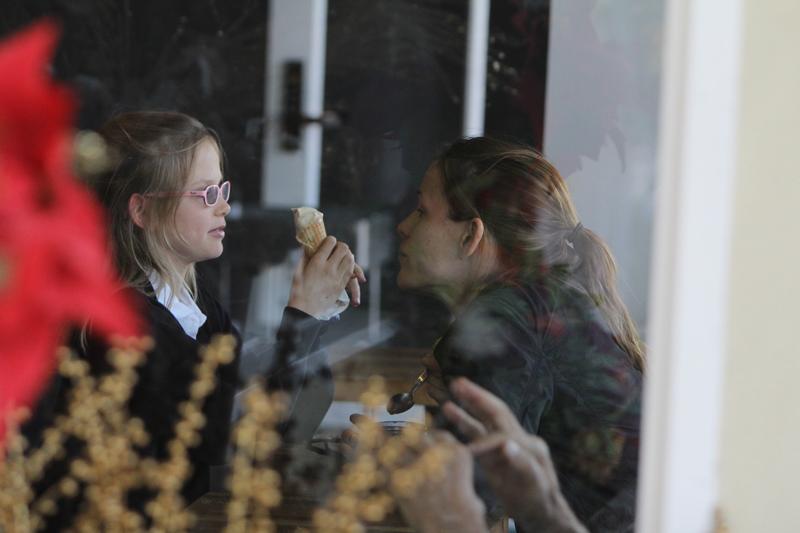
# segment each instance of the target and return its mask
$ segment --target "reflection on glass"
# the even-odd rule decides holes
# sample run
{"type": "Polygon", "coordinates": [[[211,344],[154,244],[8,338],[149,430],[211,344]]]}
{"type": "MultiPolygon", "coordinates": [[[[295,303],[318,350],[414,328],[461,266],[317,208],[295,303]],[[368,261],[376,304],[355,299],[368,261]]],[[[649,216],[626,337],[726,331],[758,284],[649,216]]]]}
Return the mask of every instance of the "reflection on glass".
{"type": "MultiPolygon", "coordinates": [[[[352,307],[325,326],[324,350],[300,361],[301,383],[292,405],[303,405],[300,428],[316,445],[291,452],[304,460],[287,468],[287,484],[313,485],[310,467],[329,483],[344,456],[340,437],[370,374],[384,375],[388,394],[408,391],[425,362],[439,374],[414,393],[415,406],[407,417],[420,421],[426,403],[434,413],[443,381],[465,374],[503,401],[525,431],[546,439],[565,498],[575,515],[593,530],[605,519],[619,526],[633,517],[641,362],[627,311],[641,330],[646,318],[658,100],[661,0],[646,0],[633,8],[608,0],[497,0],[492,2],[485,118],[487,135],[509,139],[542,151],[563,176],[577,214],[557,223],[559,248],[541,247],[533,264],[564,274],[538,294],[527,277],[522,295],[499,293],[454,294],[441,290],[459,277],[458,269],[436,270],[454,259],[438,232],[430,248],[412,249],[423,216],[430,215],[431,161],[461,133],[468,2],[459,0],[328,0],[324,108],[339,117],[324,130],[320,180],[321,206],[328,232],[351,245],[368,276],[359,307],[352,307]],[[620,301],[597,289],[598,281],[568,276],[585,266],[580,247],[596,235],[608,243],[619,266],[620,301]],[[497,328],[504,343],[510,336],[525,356],[493,364],[497,328]],[[427,285],[414,276],[440,276],[433,291],[427,285]],[[531,321],[514,322],[521,304],[534,306],[521,313],[531,321]],[[543,350],[541,359],[529,355],[533,345],[543,350]],[[496,323],[482,315],[496,312],[503,319],[496,323]]],[[[82,98],[81,127],[95,127],[120,109],[175,108],[198,117],[220,134],[227,153],[226,172],[233,184],[231,201],[239,206],[228,221],[225,256],[204,270],[216,294],[245,335],[243,370],[246,376],[261,374],[271,363],[266,355],[276,326],[299,254],[289,211],[260,208],[268,2],[243,0],[187,6],[141,1],[125,7],[45,2],[36,10],[20,0],[10,2],[1,29],[5,32],[43,13],[54,13],[64,19],[65,36],[53,70],[78,88],[82,98]],[[278,303],[278,314],[267,318],[253,313],[253,301],[278,303]],[[268,282],[258,286],[253,280],[269,269],[268,282]]],[[[440,219],[431,232],[470,228],[470,213],[440,219]]],[[[491,512],[498,499],[484,495],[492,479],[478,484],[491,512]]],[[[512,210],[520,192],[492,208],[512,210]]],[[[534,239],[549,220],[529,226],[534,239]]],[[[484,232],[501,233],[487,222],[484,232]]]]}

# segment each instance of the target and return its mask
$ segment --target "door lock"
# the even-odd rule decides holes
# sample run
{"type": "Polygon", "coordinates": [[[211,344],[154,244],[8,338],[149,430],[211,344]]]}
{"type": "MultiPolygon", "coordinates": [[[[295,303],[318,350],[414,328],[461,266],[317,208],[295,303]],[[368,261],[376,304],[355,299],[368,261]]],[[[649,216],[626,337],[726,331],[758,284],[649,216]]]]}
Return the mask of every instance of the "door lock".
{"type": "Polygon", "coordinates": [[[283,93],[283,112],[281,120],[281,146],[284,150],[291,151],[300,150],[300,138],[302,127],[311,124],[319,124],[324,128],[336,128],[342,125],[342,118],[338,112],[331,110],[327,110],[317,117],[311,117],[302,113],[303,67],[300,61],[290,61],[284,64],[283,93]]]}

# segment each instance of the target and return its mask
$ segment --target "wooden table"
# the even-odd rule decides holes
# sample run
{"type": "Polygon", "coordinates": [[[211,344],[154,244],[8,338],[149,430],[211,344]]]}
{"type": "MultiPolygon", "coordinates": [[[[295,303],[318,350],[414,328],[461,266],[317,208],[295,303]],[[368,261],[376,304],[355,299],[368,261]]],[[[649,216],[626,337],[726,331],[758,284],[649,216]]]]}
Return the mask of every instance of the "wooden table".
{"type": "MultiPolygon", "coordinates": [[[[333,365],[332,369],[336,385],[334,400],[339,401],[358,401],[361,394],[367,389],[368,380],[372,375],[382,376],[385,380],[386,391],[389,395],[399,392],[406,392],[414,383],[416,378],[423,368],[421,361],[423,355],[431,349],[388,347],[373,347],[356,353],[333,365]]],[[[415,399],[418,404],[425,405],[435,405],[434,401],[425,394],[423,387],[415,395],[415,399]]]]}
{"type": "MultiPolygon", "coordinates": [[[[314,509],[320,506],[320,502],[308,499],[298,495],[285,495],[279,507],[273,509],[270,514],[278,532],[283,533],[293,532],[298,528],[311,528],[311,519],[314,509]]],[[[189,508],[197,517],[196,525],[190,530],[195,533],[217,533],[223,531],[226,524],[226,507],[231,495],[226,492],[209,492],[193,503],[189,508]]],[[[405,522],[400,513],[394,513],[381,522],[373,524],[366,524],[366,531],[377,533],[409,533],[414,531],[405,522]]]]}
{"type": "MultiPolygon", "coordinates": [[[[385,377],[387,394],[408,391],[422,369],[421,358],[429,349],[386,347],[371,347],[338,362],[332,368],[336,385],[335,401],[357,401],[367,387],[369,377],[375,375],[385,377]]],[[[311,528],[312,511],[322,505],[319,500],[296,494],[284,494],[281,504],[270,513],[278,532],[293,532],[298,528],[311,528]]],[[[197,517],[197,522],[192,531],[196,533],[220,533],[226,525],[226,507],[231,495],[226,492],[209,492],[193,503],[189,508],[197,517]]],[[[413,531],[397,511],[378,524],[365,524],[367,532],[398,533],[409,533],[413,531]]],[[[415,394],[416,403],[434,405],[433,401],[421,390],[415,394]]],[[[506,526],[491,531],[508,531],[506,526]]]]}

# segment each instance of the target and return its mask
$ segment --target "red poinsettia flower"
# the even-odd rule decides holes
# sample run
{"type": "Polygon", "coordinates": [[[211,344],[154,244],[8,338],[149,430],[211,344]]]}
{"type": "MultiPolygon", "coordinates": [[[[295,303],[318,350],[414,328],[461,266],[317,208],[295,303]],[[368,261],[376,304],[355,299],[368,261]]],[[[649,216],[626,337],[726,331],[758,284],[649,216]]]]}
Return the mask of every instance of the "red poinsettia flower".
{"type": "Polygon", "coordinates": [[[0,400],[0,440],[2,444],[5,417],[11,409],[32,404],[49,380],[55,366],[55,352],[70,328],[90,323],[93,331],[107,338],[137,336],[142,334],[142,322],[129,295],[118,282],[112,264],[102,211],[89,192],[71,175],[72,124],[75,106],[74,96],[65,88],[54,84],[46,72],[59,33],[53,23],[42,22],[0,44],[0,220],[0,400]]]}

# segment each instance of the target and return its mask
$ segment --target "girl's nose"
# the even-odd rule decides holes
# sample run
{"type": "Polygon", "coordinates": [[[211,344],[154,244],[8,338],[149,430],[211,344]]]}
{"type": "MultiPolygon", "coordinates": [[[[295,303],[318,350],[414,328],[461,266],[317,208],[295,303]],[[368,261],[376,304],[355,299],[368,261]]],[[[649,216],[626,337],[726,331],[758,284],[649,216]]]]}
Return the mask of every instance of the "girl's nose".
{"type": "Polygon", "coordinates": [[[231,209],[230,204],[223,198],[219,198],[217,205],[215,206],[217,209],[217,214],[221,216],[227,216],[231,209]]]}

